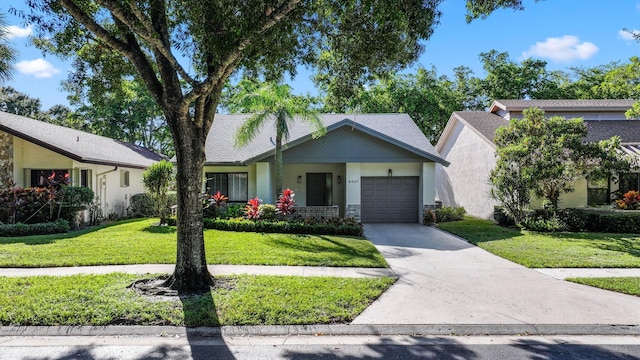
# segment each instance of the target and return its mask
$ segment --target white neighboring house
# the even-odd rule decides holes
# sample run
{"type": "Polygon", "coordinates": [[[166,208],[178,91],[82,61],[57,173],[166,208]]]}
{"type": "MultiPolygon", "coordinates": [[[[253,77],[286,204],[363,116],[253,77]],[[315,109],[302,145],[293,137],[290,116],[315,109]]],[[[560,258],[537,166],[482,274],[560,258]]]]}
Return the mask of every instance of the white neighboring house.
{"type": "MultiPolygon", "coordinates": [[[[560,116],[567,118],[583,118],[589,131],[585,141],[598,141],[616,135],[622,138],[622,151],[640,156],[640,120],[627,120],[624,113],[633,106],[634,100],[495,100],[488,111],[459,111],[452,114],[436,146],[436,150],[451,164],[447,167],[436,165],[436,196],[445,206],[463,206],[470,215],[486,219],[492,219],[496,201],[490,197],[489,173],[496,165],[494,137],[498,128],[509,124],[510,119],[522,118],[522,111],[533,106],[544,110],[547,117],[560,116]]],[[[620,181],[593,182],[582,179],[576,182],[574,192],[561,195],[560,200],[560,207],[587,207],[607,204],[611,192],[619,189],[624,191],[640,189],[640,178],[638,173],[620,174],[620,181]]]]}
{"type": "MultiPolygon", "coordinates": [[[[363,222],[421,222],[424,209],[435,207],[435,191],[434,180],[436,164],[448,165],[407,114],[321,114],[320,118],[327,129],[327,135],[313,140],[311,128],[302,121],[294,121],[290,129],[289,141],[284,146],[283,156],[284,168],[284,188],[294,189],[296,203],[303,214],[319,216],[348,216],[363,222]]],[[[265,124],[255,139],[242,148],[234,148],[235,133],[251,114],[228,115],[217,114],[206,142],[206,159],[203,182],[206,191],[213,194],[218,191],[229,197],[229,203],[246,203],[248,199],[257,196],[267,203],[274,204],[277,199],[274,180],[275,127],[271,124],[265,124]]]]}
{"type": "Polygon", "coordinates": [[[0,187],[5,188],[12,179],[17,186],[27,187],[42,186],[46,185],[46,178],[54,171],[58,177],[68,173],[71,179],[71,185],[91,188],[98,199],[104,215],[114,213],[120,216],[125,215],[131,195],[143,192],[142,175],[146,168],[165,158],[148,149],[132,144],[52,124],[5,112],[0,112],[0,187]]]}

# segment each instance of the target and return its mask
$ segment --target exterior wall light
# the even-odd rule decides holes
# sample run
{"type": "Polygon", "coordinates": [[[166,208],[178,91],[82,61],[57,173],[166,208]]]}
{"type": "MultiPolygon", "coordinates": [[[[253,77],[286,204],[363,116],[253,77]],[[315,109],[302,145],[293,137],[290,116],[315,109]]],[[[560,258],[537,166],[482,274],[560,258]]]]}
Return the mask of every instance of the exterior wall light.
{"type": "Polygon", "coordinates": [[[389,169],[388,172],[388,177],[392,177],[392,169],[389,169]]]}
{"type": "Polygon", "coordinates": [[[337,183],[340,184],[341,184],[342,180],[342,178],[339,174],[337,177],[337,183]]]}
{"type": "Polygon", "coordinates": [[[299,183],[302,183],[302,176],[299,175],[297,179],[298,184],[299,183]]]}

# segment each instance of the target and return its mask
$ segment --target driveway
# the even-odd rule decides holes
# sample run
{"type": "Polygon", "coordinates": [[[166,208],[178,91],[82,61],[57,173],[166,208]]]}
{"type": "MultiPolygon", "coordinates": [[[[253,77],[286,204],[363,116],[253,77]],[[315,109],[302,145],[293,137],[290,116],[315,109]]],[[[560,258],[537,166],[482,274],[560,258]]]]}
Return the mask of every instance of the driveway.
{"type": "Polygon", "coordinates": [[[640,325],[640,298],[558,280],[534,270],[526,268],[491,254],[459,238],[434,228],[417,224],[365,224],[365,235],[380,250],[400,279],[393,286],[353,321],[353,324],[597,324],[640,325]]]}

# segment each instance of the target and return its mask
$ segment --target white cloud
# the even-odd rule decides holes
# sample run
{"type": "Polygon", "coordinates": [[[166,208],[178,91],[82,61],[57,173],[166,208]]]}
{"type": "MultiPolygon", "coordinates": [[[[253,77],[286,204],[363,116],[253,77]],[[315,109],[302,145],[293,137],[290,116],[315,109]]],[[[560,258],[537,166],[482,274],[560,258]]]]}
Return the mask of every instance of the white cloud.
{"type": "Polygon", "coordinates": [[[620,38],[630,41],[635,41],[634,35],[640,35],[640,30],[636,29],[630,30],[621,29],[623,30],[619,30],[618,34],[620,38]]]}
{"type": "Polygon", "coordinates": [[[7,27],[8,33],[8,37],[9,39],[16,38],[21,38],[26,37],[32,34],[32,26],[30,25],[25,28],[23,28],[13,25],[7,27]]]}
{"type": "Polygon", "coordinates": [[[54,67],[52,64],[41,58],[40,59],[20,61],[16,65],[17,70],[21,73],[29,75],[32,75],[37,78],[49,78],[56,74],[60,73],[60,70],[54,67]]]}
{"type": "Polygon", "coordinates": [[[565,35],[564,36],[555,38],[548,38],[543,42],[536,42],[536,44],[531,46],[528,51],[523,52],[523,57],[528,58],[533,56],[538,57],[551,59],[552,61],[563,62],[570,62],[576,59],[585,60],[591,57],[600,50],[595,44],[588,42],[581,42],[577,36],[565,35]]]}

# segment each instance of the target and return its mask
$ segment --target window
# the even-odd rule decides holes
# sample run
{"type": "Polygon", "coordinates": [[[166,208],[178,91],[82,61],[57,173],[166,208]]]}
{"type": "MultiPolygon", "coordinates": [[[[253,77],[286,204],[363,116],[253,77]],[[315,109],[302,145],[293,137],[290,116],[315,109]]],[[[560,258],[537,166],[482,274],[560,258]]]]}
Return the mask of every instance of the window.
{"type": "Polygon", "coordinates": [[[609,194],[610,193],[609,186],[609,181],[606,179],[587,179],[587,204],[590,206],[606,205],[610,203],[609,194]]]}
{"type": "Polygon", "coordinates": [[[69,174],[69,170],[65,169],[52,169],[40,170],[32,169],[30,172],[30,187],[45,187],[49,186],[49,177],[54,174],[53,180],[55,185],[58,186],[66,182],[65,175],[69,174]]]}
{"type": "Polygon", "coordinates": [[[306,206],[329,206],[333,205],[332,196],[332,173],[307,173],[306,200],[306,206]]]}
{"type": "Polygon", "coordinates": [[[206,173],[206,190],[208,194],[214,194],[218,191],[229,198],[228,202],[248,202],[248,173],[206,173]]]}
{"type": "Polygon", "coordinates": [[[128,170],[121,170],[120,173],[120,186],[123,187],[128,187],[130,184],[130,174],[128,170]]]}
{"type": "Polygon", "coordinates": [[[640,173],[626,173],[620,175],[619,180],[619,190],[621,194],[623,194],[631,190],[640,190],[640,173]]]}
{"type": "Polygon", "coordinates": [[[90,169],[81,169],[80,172],[78,185],[81,187],[86,187],[90,188],[91,186],[92,181],[91,174],[92,173],[90,169]]]}

